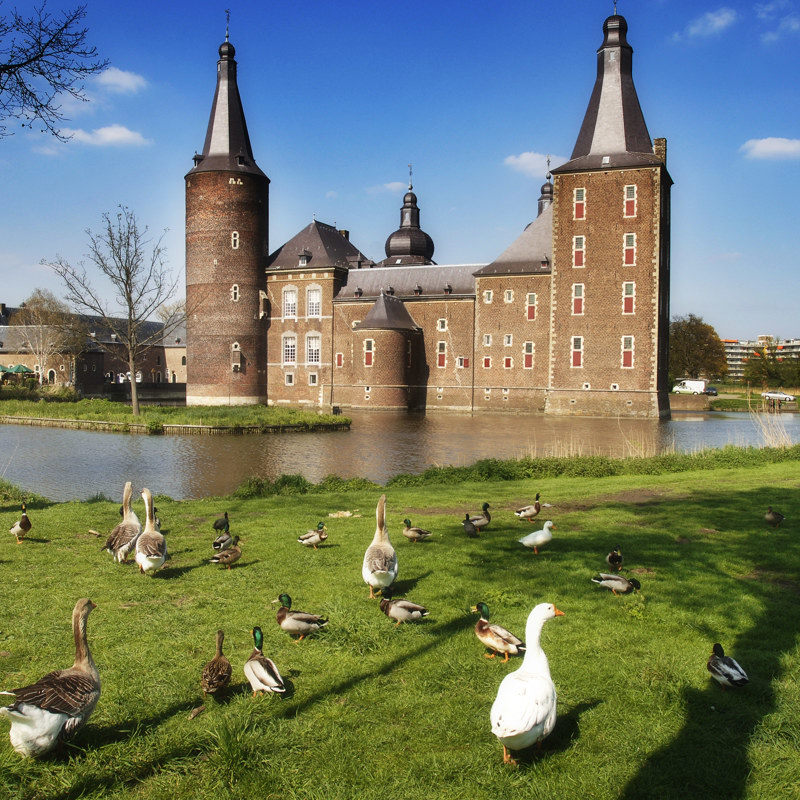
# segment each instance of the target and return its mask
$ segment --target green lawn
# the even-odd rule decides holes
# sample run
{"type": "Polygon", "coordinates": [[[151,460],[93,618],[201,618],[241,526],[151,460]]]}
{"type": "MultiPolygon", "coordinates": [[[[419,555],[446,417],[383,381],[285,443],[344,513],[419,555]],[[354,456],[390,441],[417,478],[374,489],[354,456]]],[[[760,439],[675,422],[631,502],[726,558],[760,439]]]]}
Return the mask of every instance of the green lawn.
{"type": "MultiPolygon", "coordinates": [[[[421,798],[769,798],[796,797],[800,778],[799,650],[800,608],[800,465],[797,461],[746,468],[599,478],[569,477],[387,489],[387,520],[401,566],[395,593],[428,606],[430,617],[395,629],[361,579],[361,558],[372,537],[378,490],[282,497],[174,502],[156,497],[172,557],[155,577],[144,577],[100,550],[106,535],[118,520],[118,502],[29,504],[34,527],[26,542],[0,541],[0,570],[7,600],[0,638],[3,689],[23,685],[73,661],[70,613],[77,598],[88,595],[98,606],[89,619],[90,646],[101,673],[104,691],[92,719],[65,751],[39,761],[23,760],[9,747],[6,721],[0,721],[0,793],[3,797],[54,800],[109,797],[155,800],[244,798],[402,800],[421,798]],[[542,601],[554,602],[566,614],[546,624],[542,638],[559,695],[559,720],[543,748],[518,768],[503,766],[501,748],[489,729],[489,710],[502,677],[521,663],[487,660],[472,630],[477,618],[465,609],[484,599],[496,620],[522,636],[530,608],[542,601]],[[252,698],[241,669],[251,650],[253,625],[264,628],[265,654],[274,660],[291,687],[287,695],[252,698]],[[188,719],[201,700],[199,677],[220,626],[226,633],[225,652],[235,667],[232,688],[225,702],[208,702],[206,712],[188,719]],[[296,645],[278,626],[270,602],[285,590],[297,608],[330,616],[328,628],[296,645]],[[554,540],[537,556],[516,543],[532,527],[512,514],[538,492],[553,505],[554,540]],[[618,598],[589,581],[616,544],[626,557],[622,573],[640,578],[642,591],[618,598]],[[230,572],[211,564],[212,521],[227,509],[245,555],[230,572]],[[710,679],[705,663],[716,640],[746,668],[751,684],[737,691],[724,691],[710,679]],[[490,502],[493,521],[478,540],[465,538],[459,520],[490,502]],[[324,519],[331,535],[318,552],[295,543],[296,537],[324,519]],[[425,544],[410,544],[400,533],[404,516],[435,533],[425,544]],[[788,516],[780,530],[766,528],[762,516],[770,503],[788,516]],[[354,510],[350,518],[328,518],[329,511],[354,510]]],[[[0,509],[6,530],[18,515],[18,505],[5,500],[0,509]]]]}

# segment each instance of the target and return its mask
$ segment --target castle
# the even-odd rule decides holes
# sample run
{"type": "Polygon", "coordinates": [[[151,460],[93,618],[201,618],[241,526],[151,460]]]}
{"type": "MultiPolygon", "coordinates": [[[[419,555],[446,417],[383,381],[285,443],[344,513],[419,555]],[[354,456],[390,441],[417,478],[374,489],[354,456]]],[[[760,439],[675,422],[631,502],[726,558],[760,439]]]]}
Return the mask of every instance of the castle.
{"type": "Polygon", "coordinates": [[[625,18],[616,14],[605,20],[594,88],[570,161],[553,170],[541,190],[537,216],[495,261],[485,265],[435,264],[433,240],[421,228],[418,200],[410,185],[404,198],[399,228],[386,239],[386,259],[374,263],[351,242],[348,233],[316,220],[269,254],[269,179],[255,163],[237,84],[235,50],[227,39],[219,49],[217,84],[204,147],[186,178],[187,404],[282,404],[315,408],[429,409],[534,411],[557,415],[668,417],[669,411],[667,376],[669,315],[670,179],[666,165],[666,140],[650,138],[632,79],[632,53],[625,18]]]}

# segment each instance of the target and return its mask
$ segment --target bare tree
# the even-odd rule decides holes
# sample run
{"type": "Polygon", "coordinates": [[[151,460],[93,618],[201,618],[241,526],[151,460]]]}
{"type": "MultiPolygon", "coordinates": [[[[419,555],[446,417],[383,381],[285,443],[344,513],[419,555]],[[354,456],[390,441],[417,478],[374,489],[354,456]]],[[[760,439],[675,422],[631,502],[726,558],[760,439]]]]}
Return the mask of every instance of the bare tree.
{"type": "Polygon", "coordinates": [[[70,356],[72,374],[74,370],[74,359],[86,344],[86,327],[70,311],[67,305],[58,299],[48,290],[36,289],[18,311],[14,313],[10,320],[18,329],[24,343],[36,357],[39,365],[39,381],[40,385],[44,382],[49,363],[58,357],[70,356]]]}
{"type": "MultiPolygon", "coordinates": [[[[54,262],[42,261],[59,275],[64,283],[68,300],[76,310],[101,317],[103,323],[126,352],[131,381],[131,398],[133,414],[139,416],[138,390],[136,380],[137,367],[147,349],[160,341],[169,331],[148,323],[149,318],[158,314],[163,305],[170,303],[179,279],[173,279],[164,261],[165,251],[161,243],[166,230],[154,242],[148,235],[148,226],[140,227],[133,211],[121,205],[116,217],[103,213],[103,231],[97,234],[88,229],[89,252],[85,257],[111,286],[117,310],[115,315],[101,293],[95,289],[82,260],[75,269],[59,255],[54,262]]],[[[115,348],[105,346],[98,339],[98,344],[109,352],[116,352],[115,348]]]]}
{"type": "MultiPolygon", "coordinates": [[[[47,11],[45,1],[28,16],[21,16],[15,8],[9,15],[0,16],[0,121],[11,118],[26,120],[21,125],[41,124],[43,132],[49,132],[62,142],[71,137],[61,134],[59,127],[66,119],[58,102],[60,96],[65,95],[86,102],[83,80],[103,70],[109,62],[98,58],[96,48],[87,43],[88,28],[82,27],[82,21],[86,15],[86,5],[80,5],[72,9],[53,14],[47,11]]],[[[0,137],[9,135],[4,124],[0,124],[0,137]]]]}

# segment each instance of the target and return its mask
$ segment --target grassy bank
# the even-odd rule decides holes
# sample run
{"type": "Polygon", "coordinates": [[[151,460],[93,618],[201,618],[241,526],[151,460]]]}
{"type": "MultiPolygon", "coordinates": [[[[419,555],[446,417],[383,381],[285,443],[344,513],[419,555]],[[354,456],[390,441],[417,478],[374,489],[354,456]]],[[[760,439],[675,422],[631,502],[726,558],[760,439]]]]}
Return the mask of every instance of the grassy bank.
{"type": "MultiPolygon", "coordinates": [[[[788,797],[800,781],[800,717],[798,713],[800,553],[797,460],[658,474],[567,475],[495,481],[476,475],[454,483],[388,487],[388,523],[401,566],[396,592],[427,606],[432,614],[421,623],[394,628],[369,597],[360,575],[362,556],[374,530],[375,488],[181,502],[156,498],[172,557],[155,577],[141,577],[131,565],[115,565],[90,528],[106,535],[117,521],[119,501],[28,505],[35,529],[21,546],[5,540],[0,565],[9,597],[0,636],[3,689],[22,685],[72,661],[69,615],[77,597],[90,596],[98,606],[89,620],[90,643],[103,680],[103,696],[90,722],[65,752],[35,763],[14,754],[1,721],[0,778],[3,796],[16,799],[141,798],[462,798],[758,798],[788,797]],[[465,610],[480,599],[488,603],[494,620],[521,634],[529,611],[538,601],[552,601],[567,614],[546,624],[543,640],[559,695],[559,721],[543,749],[520,768],[505,768],[487,717],[500,680],[521,662],[488,660],[472,631],[476,618],[465,610]],[[254,624],[264,628],[266,651],[289,681],[288,696],[251,699],[242,671],[254,624]],[[229,696],[190,721],[190,711],[201,703],[199,676],[221,626],[235,674],[229,696]],[[330,625],[319,634],[296,645],[277,627],[270,601],[286,590],[297,608],[330,616],[330,625]],[[512,515],[538,491],[553,506],[554,540],[538,557],[515,542],[531,528],[512,515]],[[704,666],[715,640],[742,663],[752,682],[742,690],[725,692],[711,682],[704,666]],[[642,592],[618,598],[589,582],[615,544],[625,555],[624,573],[640,578],[642,592]],[[230,572],[211,565],[212,521],[227,509],[244,557],[230,572]],[[493,521],[479,539],[465,539],[458,520],[489,501],[493,521]],[[331,536],[318,551],[302,548],[295,539],[324,518],[331,536]],[[404,517],[435,532],[431,541],[411,545],[400,534],[404,517]],[[767,529],[762,519],[768,503],[787,514],[786,528],[767,529]],[[354,512],[352,517],[328,518],[339,509],[354,512]]],[[[0,514],[8,529],[19,508],[5,499],[0,514]]]]}

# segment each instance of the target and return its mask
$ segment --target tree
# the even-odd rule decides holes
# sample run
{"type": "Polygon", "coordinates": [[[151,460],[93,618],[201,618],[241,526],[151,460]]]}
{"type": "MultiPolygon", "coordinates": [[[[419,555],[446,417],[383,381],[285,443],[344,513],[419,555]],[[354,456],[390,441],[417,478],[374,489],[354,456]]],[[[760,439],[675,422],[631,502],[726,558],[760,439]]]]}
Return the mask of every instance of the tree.
{"type": "Polygon", "coordinates": [[[669,373],[675,379],[685,378],[697,379],[701,374],[713,379],[723,378],[727,373],[727,363],[724,345],[712,326],[703,322],[702,318],[690,314],[683,317],[674,317],[670,324],[670,342],[669,373]]]}
{"type": "Polygon", "coordinates": [[[86,340],[86,328],[69,310],[68,306],[46,290],[36,289],[9,321],[17,327],[24,343],[36,357],[39,365],[39,381],[40,385],[44,382],[49,364],[55,357],[68,355],[72,357],[74,367],[74,359],[83,348],[86,340]]]}
{"type": "MultiPolygon", "coordinates": [[[[131,400],[134,417],[139,415],[138,389],[135,377],[144,352],[170,332],[159,327],[155,330],[148,319],[170,302],[179,281],[172,278],[164,261],[163,234],[154,242],[148,235],[148,226],[140,227],[133,211],[122,205],[115,218],[105,212],[102,217],[104,225],[102,232],[97,234],[88,229],[89,253],[85,256],[111,286],[118,313],[114,315],[101,293],[96,291],[82,260],[76,269],[59,255],[54,262],[41,262],[54,269],[64,283],[69,301],[78,311],[98,316],[126,353],[131,380],[131,400]]],[[[108,353],[117,351],[97,341],[108,353]]]]}
{"type": "MultiPolygon", "coordinates": [[[[61,133],[59,126],[66,119],[58,102],[60,96],[65,95],[86,102],[83,81],[88,77],[102,71],[109,63],[99,58],[95,47],[87,44],[88,29],[80,25],[86,14],[86,5],[79,5],[73,9],[52,14],[47,11],[45,1],[28,16],[22,17],[15,8],[11,13],[0,17],[0,121],[8,119],[23,119],[30,128],[37,122],[47,131],[63,142],[71,137],[61,133]]],[[[7,136],[6,126],[0,122],[0,137],[7,136]]]]}
{"type": "Polygon", "coordinates": [[[796,357],[783,355],[782,347],[774,340],[764,344],[762,348],[754,350],[745,364],[743,375],[744,379],[749,383],[760,385],[764,388],[771,386],[788,386],[797,385],[798,381],[800,363],[796,357]]]}

